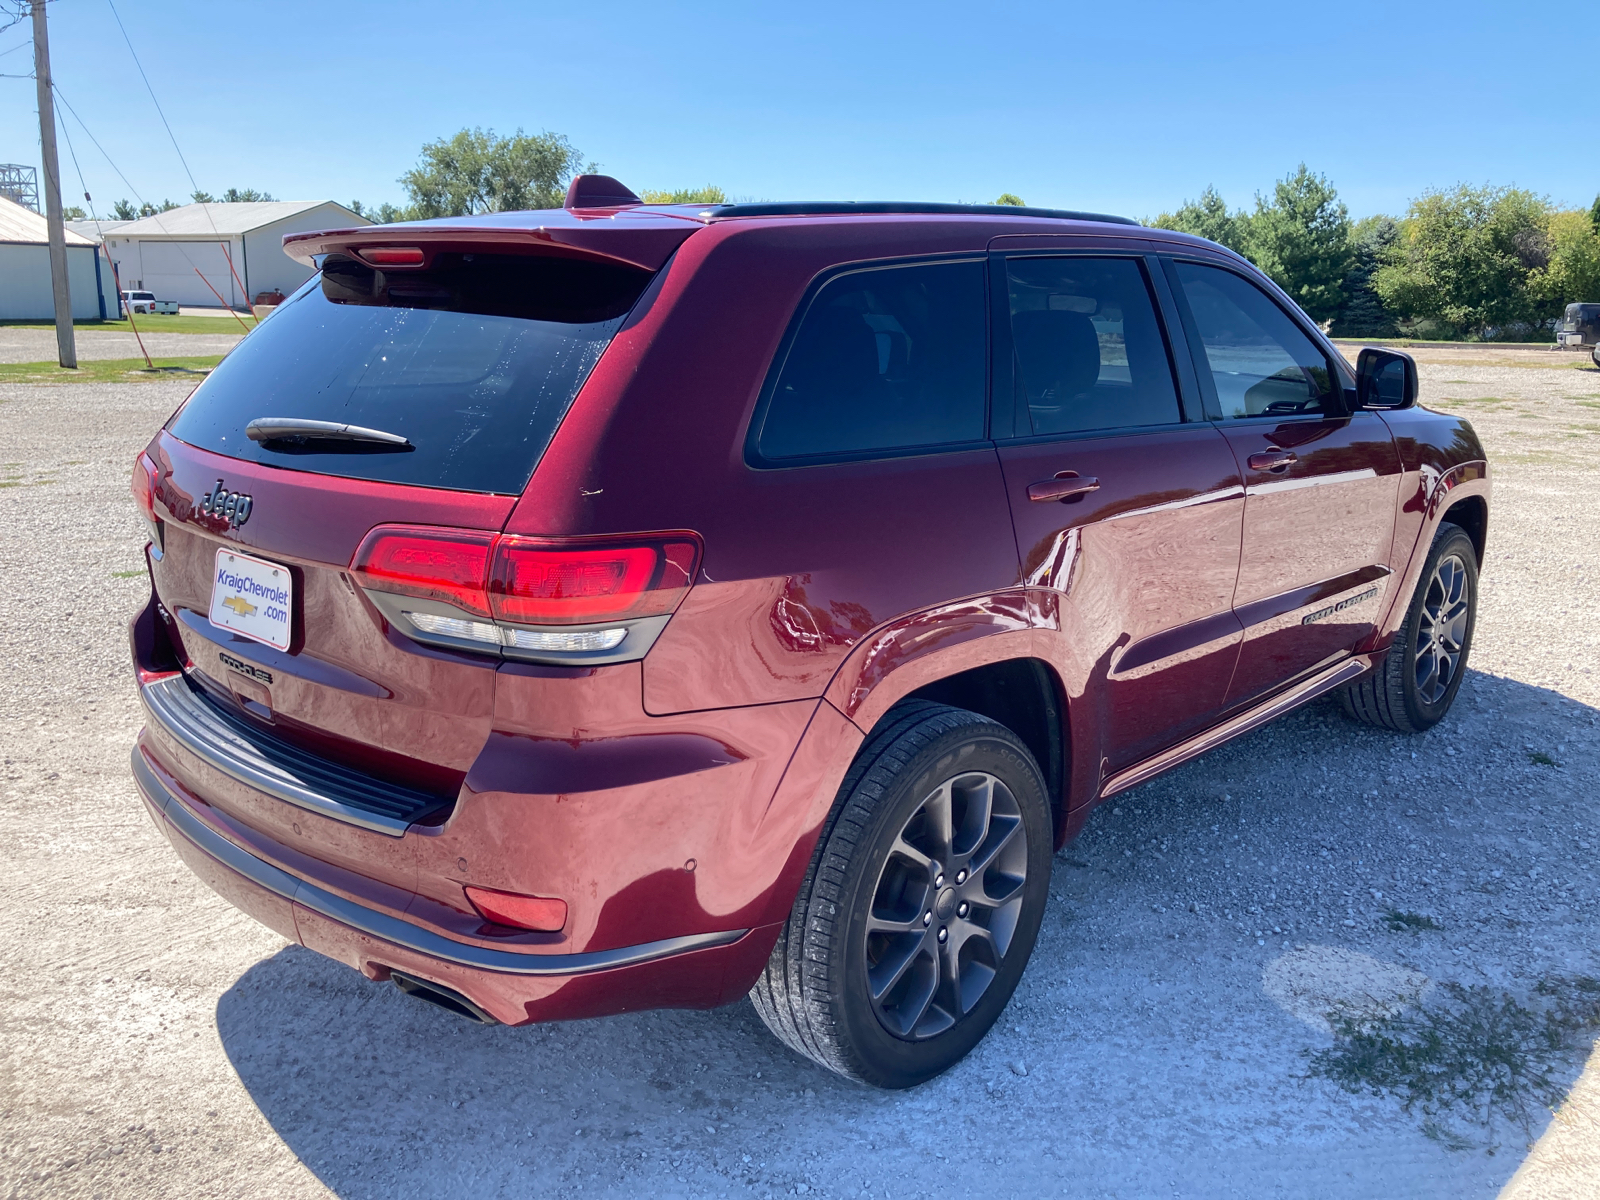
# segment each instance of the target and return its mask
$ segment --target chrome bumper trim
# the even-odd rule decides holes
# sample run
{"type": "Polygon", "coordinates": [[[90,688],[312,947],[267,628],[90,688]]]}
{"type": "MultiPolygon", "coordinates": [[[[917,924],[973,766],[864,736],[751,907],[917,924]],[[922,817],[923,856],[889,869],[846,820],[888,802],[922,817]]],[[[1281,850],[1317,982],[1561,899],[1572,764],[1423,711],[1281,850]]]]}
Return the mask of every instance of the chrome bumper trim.
{"type": "Polygon", "coordinates": [[[132,758],[132,773],[142,793],[163,815],[166,821],[191,844],[239,875],[292,902],[360,932],[423,955],[477,969],[528,976],[564,976],[590,973],[652,961],[689,951],[731,944],[750,931],[736,930],[690,935],[605,951],[573,954],[534,954],[484,947],[457,941],[326,891],[255,856],[210,829],[164,787],[146,762],[142,751],[135,747],[132,758]]]}

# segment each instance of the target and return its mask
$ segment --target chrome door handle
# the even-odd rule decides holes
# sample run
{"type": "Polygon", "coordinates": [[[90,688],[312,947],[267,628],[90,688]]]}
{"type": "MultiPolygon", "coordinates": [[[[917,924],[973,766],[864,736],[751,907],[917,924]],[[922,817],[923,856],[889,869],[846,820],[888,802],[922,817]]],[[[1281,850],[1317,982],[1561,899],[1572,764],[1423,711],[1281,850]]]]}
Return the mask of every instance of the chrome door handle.
{"type": "Polygon", "coordinates": [[[1248,458],[1248,464],[1251,470],[1265,472],[1283,471],[1298,461],[1297,456],[1291,451],[1282,450],[1274,447],[1266,451],[1251,454],[1248,458]]]}
{"type": "Polygon", "coordinates": [[[1079,476],[1075,471],[1061,471],[1051,480],[1030,484],[1027,490],[1030,501],[1045,503],[1052,502],[1063,502],[1099,489],[1100,484],[1097,478],[1079,476]]]}

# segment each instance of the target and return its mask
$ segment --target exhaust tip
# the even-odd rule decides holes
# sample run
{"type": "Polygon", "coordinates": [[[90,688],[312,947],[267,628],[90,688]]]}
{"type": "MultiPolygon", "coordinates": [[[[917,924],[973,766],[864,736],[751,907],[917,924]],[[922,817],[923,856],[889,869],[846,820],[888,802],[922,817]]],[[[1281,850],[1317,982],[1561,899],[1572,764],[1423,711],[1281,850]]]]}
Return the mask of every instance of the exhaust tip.
{"type": "Polygon", "coordinates": [[[480,1024],[490,1026],[500,1022],[462,994],[444,986],[391,970],[391,981],[404,993],[480,1024]]]}

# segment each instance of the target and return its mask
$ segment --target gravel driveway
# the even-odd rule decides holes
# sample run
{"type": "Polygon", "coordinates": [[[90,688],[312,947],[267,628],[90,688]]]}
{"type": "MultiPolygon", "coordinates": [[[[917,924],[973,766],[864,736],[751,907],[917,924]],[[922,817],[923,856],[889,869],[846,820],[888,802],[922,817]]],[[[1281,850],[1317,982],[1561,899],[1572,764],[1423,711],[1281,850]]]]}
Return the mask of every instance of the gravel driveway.
{"type": "MultiPolygon", "coordinates": [[[[225,354],[245,336],[236,323],[219,321],[219,329],[233,332],[203,333],[164,333],[141,328],[140,336],[149,355],[160,358],[215,356],[225,354]]],[[[58,350],[54,329],[0,327],[0,363],[56,362],[58,350]]],[[[75,329],[74,342],[80,362],[140,358],[139,340],[130,332],[75,329]]]]}
{"type": "MultiPolygon", "coordinates": [[[[1536,1110],[1532,1133],[1404,1108],[1395,1096],[1346,1091],[1316,1069],[1334,1043],[1326,1012],[1398,1013],[1455,983],[1530,1006],[1599,973],[1595,788],[1600,759],[1600,664],[1592,601],[1600,581],[1600,372],[1436,354],[1421,370],[1426,401],[1472,415],[1498,472],[1473,669],[1451,718],[1423,738],[1400,738],[1349,724],[1330,702],[1308,708],[1120,798],[1056,858],[1053,899],[1033,962],[1001,1026],[956,1070],[908,1094],[869,1092],[802,1063],[767,1035],[746,1003],[709,1013],[652,1013],[530,1029],[476,1028],[282,940],[225,904],[185,870],[138,804],[126,762],[139,717],[122,627],[148,590],[127,482],[132,455],[181,397],[185,384],[0,386],[0,591],[2,781],[0,785],[0,1195],[38,1197],[516,1195],[931,1195],[949,1189],[1004,1195],[1149,1196],[1490,1197],[1504,1188],[1525,1197],[1600,1195],[1600,1053],[1558,1119],[1536,1110]]],[[[1593,1031],[1551,1069],[1561,1088],[1579,1079],[1593,1031]]]]}

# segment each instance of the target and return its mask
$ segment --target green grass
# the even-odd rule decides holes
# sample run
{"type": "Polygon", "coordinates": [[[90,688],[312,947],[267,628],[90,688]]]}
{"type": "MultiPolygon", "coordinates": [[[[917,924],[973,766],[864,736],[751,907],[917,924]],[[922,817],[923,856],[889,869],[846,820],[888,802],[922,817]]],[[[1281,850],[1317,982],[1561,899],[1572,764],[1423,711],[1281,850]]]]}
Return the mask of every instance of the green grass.
{"type": "MultiPolygon", "coordinates": [[[[182,333],[239,334],[244,332],[239,321],[227,316],[213,317],[182,315],[151,315],[138,318],[138,333],[182,333]]],[[[75,331],[93,332],[98,331],[135,332],[126,319],[118,321],[74,322],[75,331]]],[[[48,323],[18,321],[14,322],[0,322],[0,327],[28,329],[54,330],[54,324],[48,323]]],[[[253,328],[256,322],[252,315],[239,314],[246,327],[253,328]]]]}
{"type": "Polygon", "coordinates": [[[1550,766],[1553,767],[1558,765],[1557,761],[1547,753],[1540,751],[1533,751],[1528,753],[1529,762],[1534,765],[1550,766]]]}
{"type": "Polygon", "coordinates": [[[1433,998],[1392,1016],[1370,1019],[1331,1014],[1336,1044],[1311,1056],[1310,1071],[1355,1094],[1366,1092],[1397,1097],[1406,1111],[1424,1116],[1424,1133],[1451,1148],[1464,1149],[1471,1144],[1454,1123],[1464,1119],[1492,1134],[1497,1125],[1510,1124],[1531,1138],[1537,1125],[1564,1101],[1568,1082],[1600,1023],[1600,979],[1581,977],[1546,977],[1525,1000],[1488,986],[1441,983],[1433,998]]]}
{"type": "Polygon", "coordinates": [[[138,577],[147,574],[143,568],[138,570],[112,572],[112,577],[118,579],[125,579],[138,577]]]}
{"type": "Polygon", "coordinates": [[[156,380],[190,379],[197,382],[221,361],[221,356],[156,358],[156,371],[147,370],[143,359],[129,359],[82,362],[77,370],[63,369],[53,362],[14,364],[0,364],[0,383],[43,383],[50,384],[75,383],[134,382],[156,380]]]}
{"type": "Polygon", "coordinates": [[[1414,932],[1431,931],[1440,931],[1444,928],[1432,918],[1422,914],[1390,908],[1383,916],[1390,931],[1397,932],[1410,931],[1414,932]]]}

